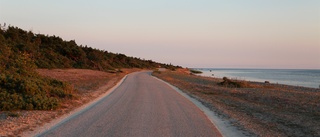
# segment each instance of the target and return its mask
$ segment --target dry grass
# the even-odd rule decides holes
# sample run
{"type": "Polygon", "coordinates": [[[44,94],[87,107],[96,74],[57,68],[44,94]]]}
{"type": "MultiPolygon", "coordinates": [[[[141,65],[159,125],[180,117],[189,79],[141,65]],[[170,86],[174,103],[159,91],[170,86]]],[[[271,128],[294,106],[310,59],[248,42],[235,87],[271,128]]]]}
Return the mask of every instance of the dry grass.
{"type": "Polygon", "coordinates": [[[46,76],[63,81],[65,81],[71,83],[79,93],[92,91],[96,89],[100,86],[111,80],[114,77],[121,74],[119,74],[102,72],[103,71],[99,71],[84,69],[55,69],[51,70],[47,69],[37,69],[38,73],[44,76],[46,76]]]}
{"type": "Polygon", "coordinates": [[[229,120],[234,121],[233,124],[255,135],[262,136],[320,136],[320,90],[318,89],[290,86],[271,84],[247,82],[249,88],[234,88],[225,87],[219,84],[224,80],[220,79],[210,78],[191,75],[182,71],[171,72],[170,71],[159,73],[154,73],[154,75],[178,87],[187,93],[198,98],[209,107],[216,112],[224,116],[229,120]]]}
{"type": "Polygon", "coordinates": [[[68,82],[74,86],[75,92],[75,98],[71,99],[65,99],[61,107],[54,111],[18,111],[7,113],[9,112],[0,112],[0,136],[19,136],[23,132],[29,130],[31,131],[40,126],[46,123],[51,121],[51,120],[69,112],[76,108],[93,100],[101,95],[116,84],[121,78],[127,74],[135,71],[139,71],[141,69],[123,69],[121,73],[109,73],[98,71],[83,69],[54,69],[50,70],[46,69],[37,69],[39,74],[60,80],[68,82]]]}

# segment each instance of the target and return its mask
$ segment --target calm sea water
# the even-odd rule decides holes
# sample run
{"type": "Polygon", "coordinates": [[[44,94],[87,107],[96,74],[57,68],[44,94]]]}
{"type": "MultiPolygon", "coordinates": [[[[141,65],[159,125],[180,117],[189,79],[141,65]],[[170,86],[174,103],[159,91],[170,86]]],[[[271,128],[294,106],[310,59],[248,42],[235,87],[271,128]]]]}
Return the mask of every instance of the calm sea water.
{"type": "Polygon", "coordinates": [[[315,70],[293,69],[229,69],[203,68],[198,68],[195,70],[199,70],[203,72],[203,73],[199,75],[206,76],[211,76],[220,78],[225,77],[236,79],[254,81],[260,82],[269,81],[272,83],[276,83],[289,85],[300,86],[316,88],[319,88],[320,82],[320,70],[315,70]]]}

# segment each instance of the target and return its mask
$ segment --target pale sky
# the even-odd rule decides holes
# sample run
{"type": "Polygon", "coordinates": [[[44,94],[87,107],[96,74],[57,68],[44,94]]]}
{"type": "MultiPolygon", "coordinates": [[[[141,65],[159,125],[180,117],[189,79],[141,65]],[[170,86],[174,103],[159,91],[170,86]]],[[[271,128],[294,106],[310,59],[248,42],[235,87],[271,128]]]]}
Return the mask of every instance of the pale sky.
{"type": "Polygon", "coordinates": [[[131,56],[187,67],[232,68],[295,68],[320,69],[320,0],[85,0],[0,0],[0,24],[5,23],[38,33],[59,36],[66,40],[75,40],[80,44],[116,53],[121,53],[131,56]]]}

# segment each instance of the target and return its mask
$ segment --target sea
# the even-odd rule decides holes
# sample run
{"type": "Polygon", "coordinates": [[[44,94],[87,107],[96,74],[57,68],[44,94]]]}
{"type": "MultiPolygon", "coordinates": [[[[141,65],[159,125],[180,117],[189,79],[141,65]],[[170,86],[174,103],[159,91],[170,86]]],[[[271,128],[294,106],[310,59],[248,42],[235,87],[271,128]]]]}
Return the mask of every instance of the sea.
{"type": "Polygon", "coordinates": [[[302,69],[235,69],[213,68],[193,68],[196,70],[202,71],[203,73],[198,75],[204,76],[221,78],[226,77],[233,79],[252,81],[261,82],[269,81],[271,83],[283,84],[288,85],[307,87],[314,88],[320,88],[320,70],[302,69]]]}

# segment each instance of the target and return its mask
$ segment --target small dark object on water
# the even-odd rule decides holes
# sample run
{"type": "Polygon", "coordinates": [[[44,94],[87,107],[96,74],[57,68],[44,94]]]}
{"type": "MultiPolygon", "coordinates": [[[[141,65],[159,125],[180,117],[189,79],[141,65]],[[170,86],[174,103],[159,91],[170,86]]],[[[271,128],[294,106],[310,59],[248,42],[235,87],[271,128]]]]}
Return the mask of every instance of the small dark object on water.
{"type": "Polygon", "coordinates": [[[211,75],[214,76],[214,74],[211,75]]]}
{"type": "Polygon", "coordinates": [[[269,81],[265,81],[266,84],[270,84],[270,82],[269,81]]]}

